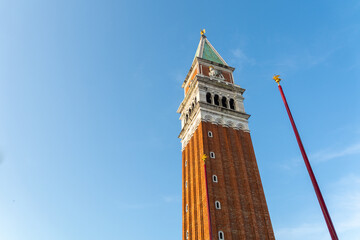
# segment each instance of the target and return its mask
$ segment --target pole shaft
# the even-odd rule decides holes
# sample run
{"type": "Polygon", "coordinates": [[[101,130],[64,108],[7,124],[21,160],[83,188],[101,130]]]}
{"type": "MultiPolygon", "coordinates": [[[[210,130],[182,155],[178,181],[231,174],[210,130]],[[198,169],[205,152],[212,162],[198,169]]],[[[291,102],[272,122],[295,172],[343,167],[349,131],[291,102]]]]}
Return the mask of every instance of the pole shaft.
{"type": "Polygon", "coordinates": [[[207,177],[207,173],[206,164],[204,160],[204,170],[205,176],[206,192],[207,200],[208,216],[209,233],[210,236],[209,240],[212,240],[212,234],[211,219],[210,210],[209,197],[208,184],[207,177]]]}
{"type": "Polygon", "coordinates": [[[309,174],[318,200],[325,219],[329,232],[332,238],[332,240],[338,240],[338,236],[337,235],[329,213],[317,182],[309,161],[306,153],[304,148],[299,134],[293,118],[289,107],[283,91],[281,85],[279,84],[278,86],[286,109],[292,126],[294,132],[304,161],[309,174]]]}

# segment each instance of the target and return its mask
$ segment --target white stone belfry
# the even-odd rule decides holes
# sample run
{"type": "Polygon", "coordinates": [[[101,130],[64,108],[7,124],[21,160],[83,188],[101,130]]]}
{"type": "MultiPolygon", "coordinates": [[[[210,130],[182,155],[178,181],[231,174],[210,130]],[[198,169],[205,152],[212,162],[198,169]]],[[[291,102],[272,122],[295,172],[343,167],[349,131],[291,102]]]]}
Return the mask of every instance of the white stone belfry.
{"type": "Polygon", "coordinates": [[[186,78],[182,86],[185,91],[185,97],[183,101],[180,105],[177,112],[180,113],[180,117],[182,129],[179,136],[182,143],[182,149],[184,149],[190,139],[201,121],[205,122],[209,122],[227,127],[249,131],[248,122],[249,115],[245,113],[243,101],[244,99],[243,94],[245,90],[233,82],[233,72],[235,69],[227,65],[218,52],[213,47],[204,35],[202,35],[192,65],[186,78]]]}

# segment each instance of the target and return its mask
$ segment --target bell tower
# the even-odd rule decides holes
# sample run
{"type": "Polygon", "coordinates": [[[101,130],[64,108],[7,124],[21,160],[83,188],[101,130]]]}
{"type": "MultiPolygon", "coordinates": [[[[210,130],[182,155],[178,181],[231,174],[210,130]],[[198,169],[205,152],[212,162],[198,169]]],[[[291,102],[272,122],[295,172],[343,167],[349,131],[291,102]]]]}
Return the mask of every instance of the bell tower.
{"type": "Polygon", "coordinates": [[[202,31],[200,41],[190,69],[184,81],[183,85],[185,96],[177,111],[180,115],[182,129],[179,136],[182,146],[182,218],[183,240],[231,240],[254,239],[275,239],[267,206],[249,131],[248,120],[250,116],[245,112],[243,94],[245,90],[238,85],[234,84],[233,74],[234,68],[230,67],[210,43],[202,31]]]}

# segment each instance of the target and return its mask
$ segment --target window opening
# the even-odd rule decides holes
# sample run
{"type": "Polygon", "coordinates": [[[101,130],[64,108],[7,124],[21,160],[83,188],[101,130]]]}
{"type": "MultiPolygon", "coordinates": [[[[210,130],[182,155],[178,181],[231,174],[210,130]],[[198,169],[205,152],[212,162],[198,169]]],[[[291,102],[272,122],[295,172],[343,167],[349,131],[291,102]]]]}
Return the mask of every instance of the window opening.
{"type": "Polygon", "coordinates": [[[224,233],[221,231],[218,232],[219,240],[224,240],[225,238],[224,237],[224,233]]]}
{"type": "Polygon", "coordinates": [[[211,103],[210,104],[212,103],[211,94],[211,93],[207,93],[206,95],[206,99],[207,103],[211,103]]]}
{"type": "Polygon", "coordinates": [[[218,106],[220,105],[219,102],[219,97],[220,96],[216,95],[214,97],[214,104],[218,106]]]}
{"type": "Polygon", "coordinates": [[[234,99],[230,99],[229,105],[230,103],[230,109],[235,110],[235,104],[234,99]]]}
{"type": "Polygon", "coordinates": [[[215,205],[216,209],[221,209],[221,205],[219,201],[215,201],[215,205]]]}
{"type": "Polygon", "coordinates": [[[218,179],[216,175],[213,175],[213,182],[216,182],[217,184],[218,180],[218,179]]]}
{"type": "Polygon", "coordinates": [[[211,131],[208,131],[208,137],[213,137],[213,135],[211,131]]]}
{"type": "Polygon", "coordinates": [[[226,108],[227,108],[227,101],[226,97],[222,97],[222,106],[226,108]]]}
{"type": "Polygon", "coordinates": [[[214,152],[210,152],[210,158],[215,158],[215,153],[214,152]]]}

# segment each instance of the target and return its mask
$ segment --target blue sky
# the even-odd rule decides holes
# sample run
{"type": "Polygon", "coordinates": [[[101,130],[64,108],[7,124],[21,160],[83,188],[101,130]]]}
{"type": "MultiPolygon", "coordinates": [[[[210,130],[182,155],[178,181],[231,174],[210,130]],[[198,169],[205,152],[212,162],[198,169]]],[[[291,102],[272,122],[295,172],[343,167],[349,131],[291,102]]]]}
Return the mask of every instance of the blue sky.
{"type": "Polygon", "coordinates": [[[327,230],[276,85],[271,79],[275,72],[283,77],[283,86],[302,138],[340,239],[360,239],[360,83],[360,29],[360,1],[181,1],[89,1],[1,0],[0,6],[0,240],[60,240],[135,239],[158,240],[181,239],[181,147],[178,135],[181,126],[176,111],[183,97],[181,85],[190,67],[200,37],[199,30],[206,27],[208,39],[227,62],[235,68],[235,83],[245,88],[245,109],[250,115],[250,128],[272,222],[277,239],[330,239],[327,230]]]}

